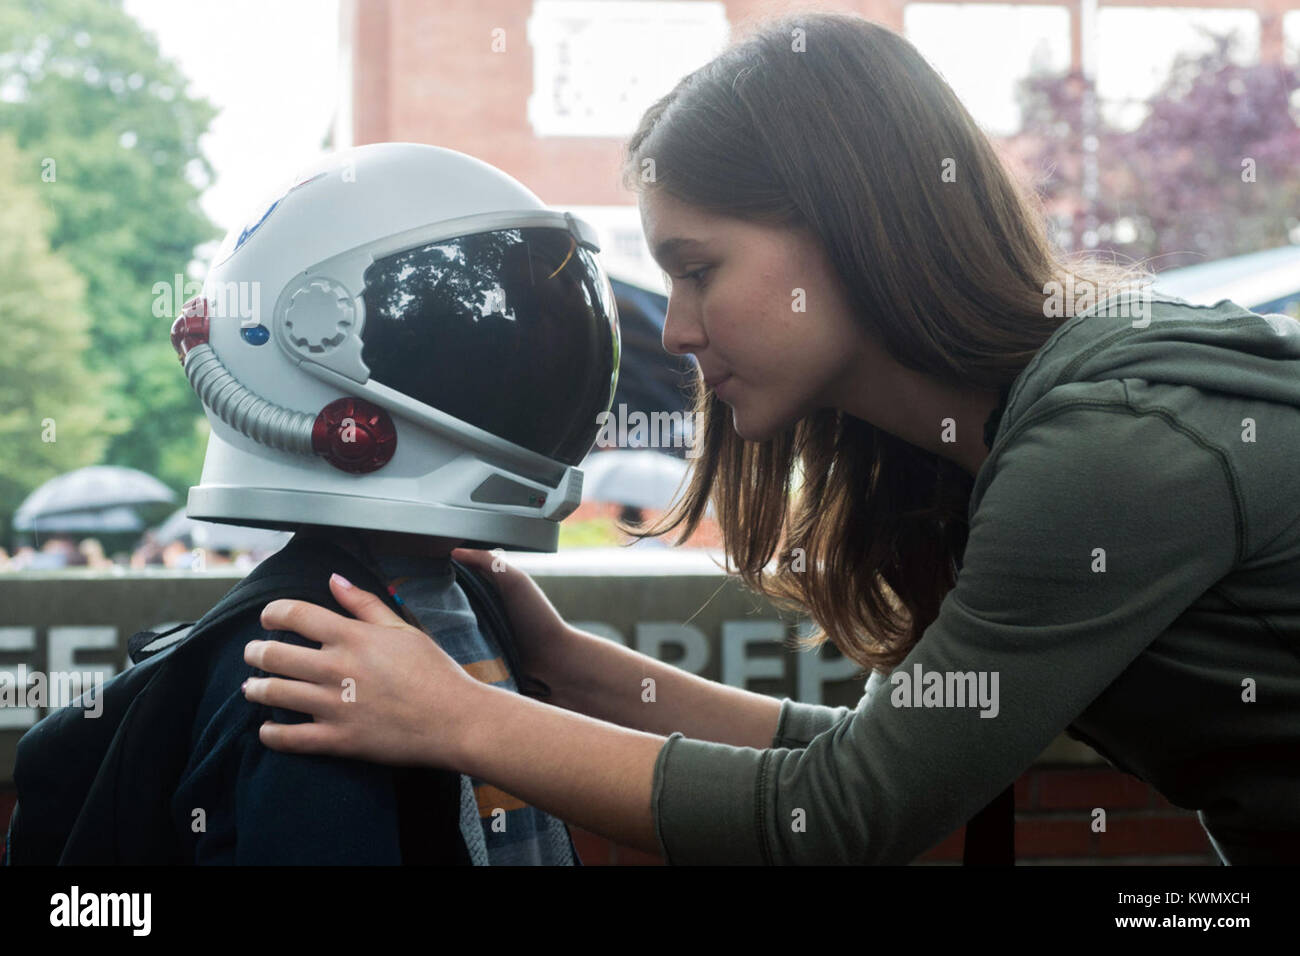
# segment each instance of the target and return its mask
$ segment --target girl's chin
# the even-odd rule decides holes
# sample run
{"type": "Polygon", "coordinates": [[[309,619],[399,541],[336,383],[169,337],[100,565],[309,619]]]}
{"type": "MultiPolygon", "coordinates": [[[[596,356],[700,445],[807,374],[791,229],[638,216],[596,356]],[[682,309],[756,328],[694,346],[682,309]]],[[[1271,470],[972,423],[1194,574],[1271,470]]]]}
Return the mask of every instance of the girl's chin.
{"type": "Polygon", "coordinates": [[[754,421],[741,414],[733,406],[732,411],[733,428],[740,437],[748,441],[761,442],[771,438],[778,430],[771,427],[767,423],[760,421],[754,421]]]}
{"type": "Polygon", "coordinates": [[[817,409],[797,410],[793,408],[777,409],[775,415],[772,408],[761,409],[765,414],[756,414],[753,405],[742,402],[737,405],[729,405],[732,416],[733,430],[743,439],[753,442],[763,442],[778,436],[784,431],[802,420],[817,409]]]}

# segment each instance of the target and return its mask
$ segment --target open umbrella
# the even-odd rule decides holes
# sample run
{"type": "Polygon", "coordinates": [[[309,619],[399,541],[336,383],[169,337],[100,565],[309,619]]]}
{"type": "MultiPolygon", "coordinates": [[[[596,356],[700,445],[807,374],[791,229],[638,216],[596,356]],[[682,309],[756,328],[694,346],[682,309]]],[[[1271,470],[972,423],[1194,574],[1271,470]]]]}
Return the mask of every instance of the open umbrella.
{"type": "MultiPolygon", "coordinates": [[[[91,519],[68,517],[74,515],[113,510],[122,520],[118,508],[132,509],[169,504],[175,500],[175,493],[161,482],[140,470],[116,466],[90,466],[60,475],[42,484],[21,503],[13,517],[14,529],[20,531],[55,530],[49,520],[57,516],[64,516],[64,523],[91,519]]],[[[121,530],[138,530],[141,525],[121,530]]],[[[83,530],[79,527],[59,530],[83,530]]]]}
{"type": "Polygon", "coordinates": [[[134,509],[124,506],[89,511],[60,513],[36,517],[34,526],[30,523],[25,527],[18,526],[16,530],[36,532],[48,535],[71,535],[76,536],[139,533],[144,526],[144,522],[134,509]]]}

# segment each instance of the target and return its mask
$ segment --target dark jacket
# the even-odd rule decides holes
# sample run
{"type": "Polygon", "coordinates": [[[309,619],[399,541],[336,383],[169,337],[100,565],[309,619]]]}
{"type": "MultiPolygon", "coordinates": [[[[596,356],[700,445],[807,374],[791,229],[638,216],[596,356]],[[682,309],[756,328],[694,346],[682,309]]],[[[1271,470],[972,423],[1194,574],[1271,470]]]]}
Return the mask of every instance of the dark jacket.
{"type": "MultiPolygon", "coordinates": [[[[311,719],[305,715],[248,702],[239,687],[248,676],[266,676],[243,661],[243,647],[251,639],[277,639],[315,648],[320,645],[291,632],[267,632],[259,625],[262,608],[277,597],[307,600],[346,615],[328,591],[328,576],[336,570],[396,606],[370,568],[328,536],[301,534],[256,567],[180,640],[110,680],[103,689],[103,716],[90,721],[73,706],[50,714],[20,740],[14,773],[19,801],[11,823],[6,863],[468,864],[469,856],[459,829],[459,773],[427,768],[398,768],[360,760],[274,751],[260,743],[256,730],[266,719],[285,724],[311,719]]],[[[512,653],[507,620],[494,587],[465,565],[452,562],[479,621],[501,645],[519,686],[529,688],[512,653]]]]}

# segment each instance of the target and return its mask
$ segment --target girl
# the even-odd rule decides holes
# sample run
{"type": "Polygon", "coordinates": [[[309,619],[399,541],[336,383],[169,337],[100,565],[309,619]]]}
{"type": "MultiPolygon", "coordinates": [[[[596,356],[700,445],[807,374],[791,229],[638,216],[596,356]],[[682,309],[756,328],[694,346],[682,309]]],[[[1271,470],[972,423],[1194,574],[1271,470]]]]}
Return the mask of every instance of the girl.
{"type": "Polygon", "coordinates": [[[460,769],[589,831],[678,863],[906,863],[939,842],[1014,781],[1063,729],[1199,815],[1225,862],[1300,860],[1300,514],[1289,489],[1300,426],[1300,323],[1222,302],[1208,308],[1150,295],[1147,273],[1060,254],[1047,239],[1034,193],[1019,186],[948,86],[904,38],[858,17],[813,12],[772,21],[683,80],[649,109],[628,145],[625,169],[652,253],[672,279],[664,348],[697,356],[704,445],[682,503],[651,534],[695,526],[711,499],[742,580],[783,605],[805,610],[821,627],[810,643],[830,642],[876,675],[855,710],[781,701],[696,677],[565,624],[530,577],[484,551],[455,556],[497,573],[526,670],[553,690],[547,704],[480,683],[370,594],[335,578],[332,591],[356,621],[299,601],[269,603],[262,626],[319,640],[320,650],[255,640],[244,659],[274,676],[247,682],[249,700],[312,714],[314,723],[262,725],[261,741],[275,749],[460,769]],[[339,685],[354,678],[357,702],[342,703],[339,685]]]}

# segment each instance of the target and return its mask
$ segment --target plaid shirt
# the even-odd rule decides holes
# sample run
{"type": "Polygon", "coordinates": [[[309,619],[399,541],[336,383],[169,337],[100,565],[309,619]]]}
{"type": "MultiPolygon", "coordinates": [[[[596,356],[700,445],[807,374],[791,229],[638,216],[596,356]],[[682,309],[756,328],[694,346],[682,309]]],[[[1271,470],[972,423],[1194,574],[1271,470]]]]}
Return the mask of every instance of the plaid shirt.
{"type": "MultiPolygon", "coordinates": [[[[518,693],[518,687],[499,648],[479,630],[475,616],[462,589],[457,585],[449,557],[377,556],[389,591],[401,607],[409,623],[430,635],[440,647],[471,675],[484,682],[518,693]]],[[[462,774],[461,830],[474,865],[574,865],[566,828],[560,820],[481,780],[462,774]]]]}

